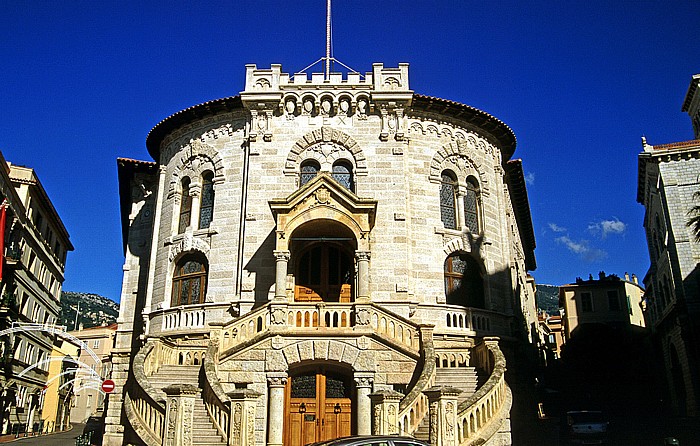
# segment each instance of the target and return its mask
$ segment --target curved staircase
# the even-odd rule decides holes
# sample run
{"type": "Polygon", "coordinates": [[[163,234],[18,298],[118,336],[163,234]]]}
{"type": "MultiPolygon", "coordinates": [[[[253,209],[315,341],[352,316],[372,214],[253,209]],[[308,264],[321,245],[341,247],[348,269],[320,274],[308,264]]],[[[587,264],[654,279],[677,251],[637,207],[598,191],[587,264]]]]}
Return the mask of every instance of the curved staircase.
{"type": "Polygon", "coordinates": [[[218,432],[208,414],[201,395],[202,387],[200,383],[200,377],[201,365],[161,365],[157,372],[152,375],[148,378],[152,386],[157,389],[161,390],[175,383],[193,385],[199,389],[195,399],[192,435],[192,441],[193,445],[204,446],[220,446],[226,444],[223,437],[218,432]]]}

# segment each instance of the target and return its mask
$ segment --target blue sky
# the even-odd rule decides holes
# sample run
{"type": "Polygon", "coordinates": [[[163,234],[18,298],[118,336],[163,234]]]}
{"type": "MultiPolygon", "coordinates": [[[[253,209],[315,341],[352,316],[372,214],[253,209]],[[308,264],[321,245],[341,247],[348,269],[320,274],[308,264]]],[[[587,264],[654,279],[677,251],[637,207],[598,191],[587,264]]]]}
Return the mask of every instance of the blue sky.
{"type": "MultiPolygon", "coordinates": [[[[643,134],[651,145],[693,139],[690,119],[679,110],[692,75],[700,72],[699,1],[492,1],[333,0],[333,53],[337,59],[359,71],[370,71],[374,61],[395,67],[399,62],[410,62],[410,80],[413,91],[469,104],[497,117],[513,128],[519,143],[514,157],[523,158],[537,244],[536,282],[559,285],[601,270],[620,275],[627,271],[643,278],[649,263],[642,225],[643,207],[636,202],[637,160],[643,134]]],[[[144,141],[150,129],[167,116],[198,103],[238,94],[244,87],[244,65],[281,63],[285,72],[298,71],[325,54],[325,0],[204,2],[128,1],[114,2],[62,1],[9,1],[0,3],[0,149],[9,161],[35,168],[71,235],[76,250],[68,256],[64,290],[96,293],[119,300],[123,259],[118,205],[116,157],[150,160],[144,141]]]]}

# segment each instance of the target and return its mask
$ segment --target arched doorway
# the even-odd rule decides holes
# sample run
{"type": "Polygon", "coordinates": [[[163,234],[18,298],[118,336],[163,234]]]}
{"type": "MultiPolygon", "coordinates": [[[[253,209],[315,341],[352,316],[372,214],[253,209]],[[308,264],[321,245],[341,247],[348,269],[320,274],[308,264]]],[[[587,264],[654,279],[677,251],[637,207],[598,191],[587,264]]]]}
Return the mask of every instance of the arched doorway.
{"type": "Polygon", "coordinates": [[[284,433],[285,445],[292,446],[301,446],[311,443],[351,435],[353,431],[353,412],[352,399],[353,391],[351,374],[345,370],[321,365],[304,367],[291,371],[287,383],[286,394],[286,414],[284,424],[284,433]]]}
{"type": "Polygon", "coordinates": [[[320,301],[331,302],[350,302],[354,300],[355,278],[355,269],[354,252],[356,248],[356,241],[351,231],[345,226],[334,221],[326,220],[318,220],[310,222],[296,230],[292,237],[291,251],[294,265],[295,287],[294,300],[298,302],[320,301]]]}

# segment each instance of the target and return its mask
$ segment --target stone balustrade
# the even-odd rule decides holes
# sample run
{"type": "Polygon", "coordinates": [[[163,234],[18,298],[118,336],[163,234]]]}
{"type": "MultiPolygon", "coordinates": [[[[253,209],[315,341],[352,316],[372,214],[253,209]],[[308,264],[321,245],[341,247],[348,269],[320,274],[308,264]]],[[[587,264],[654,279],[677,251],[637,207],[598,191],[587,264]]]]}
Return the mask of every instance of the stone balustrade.
{"type": "Polygon", "coordinates": [[[197,305],[195,306],[187,306],[171,308],[162,311],[159,315],[162,321],[162,332],[173,331],[178,331],[202,328],[205,328],[206,318],[206,309],[202,306],[197,305]]]}
{"type": "Polygon", "coordinates": [[[219,348],[217,339],[210,341],[205,357],[203,365],[204,371],[204,379],[202,383],[202,396],[206,410],[216,429],[227,443],[230,426],[230,401],[223,389],[218,378],[216,370],[218,359],[219,348]]]}
{"type": "Polygon", "coordinates": [[[134,382],[129,391],[125,396],[125,410],[132,427],[147,444],[147,446],[161,446],[163,442],[165,415],[165,396],[163,392],[152,387],[147,377],[146,364],[148,364],[149,374],[155,373],[158,361],[155,359],[158,355],[157,347],[159,343],[151,341],[147,343],[134,358],[133,367],[134,382]]]}
{"type": "Polygon", "coordinates": [[[250,339],[267,330],[270,325],[271,317],[270,307],[269,304],[221,326],[218,337],[221,351],[225,351],[250,339]]]}
{"type": "Polygon", "coordinates": [[[287,322],[290,326],[298,328],[318,327],[331,328],[345,328],[354,326],[352,318],[354,312],[352,304],[328,303],[320,303],[311,304],[296,304],[289,305],[287,312],[288,316],[287,322]]]}
{"type": "Polygon", "coordinates": [[[375,333],[386,337],[413,352],[419,352],[421,342],[416,324],[389,312],[374,304],[356,304],[355,310],[356,316],[356,325],[367,325],[371,326],[375,333]]]}
{"type": "Polygon", "coordinates": [[[426,416],[429,406],[427,397],[423,392],[434,385],[436,369],[435,360],[435,351],[433,341],[433,326],[421,326],[419,331],[422,345],[422,359],[423,367],[418,379],[413,387],[401,401],[399,405],[399,411],[398,415],[399,423],[399,432],[402,434],[414,434],[418,427],[422,419],[426,416]]]}
{"type": "Polygon", "coordinates": [[[473,356],[476,366],[489,372],[489,377],[485,384],[478,389],[473,395],[459,405],[457,417],[457,431],[459,444],[466,445],[474,445],[483,444],[485,440],[492,438],[507,419],[510,408],[510,391],[505,381],[505,358],[498,345],[498,338],[484,338],[482,343],[476,347],[473,356]]]}

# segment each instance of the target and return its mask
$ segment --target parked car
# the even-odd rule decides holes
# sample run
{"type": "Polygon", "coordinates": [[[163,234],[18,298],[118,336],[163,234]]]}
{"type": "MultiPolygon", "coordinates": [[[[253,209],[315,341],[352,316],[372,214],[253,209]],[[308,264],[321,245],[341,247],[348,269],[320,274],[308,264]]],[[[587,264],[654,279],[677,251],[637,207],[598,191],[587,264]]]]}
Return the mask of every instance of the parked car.
{"type": "Polygon", "coordinates": [[[393,436],[351,436],[313,443],[306,446],[430,446],[429,444],[411,437],[393,436]]]}
{"type": "Polygon", "coordinates": [[[565,424],[562,430],[561,440],[562,444],[571,445],[595,445],[608,443],[608,435],[609,423],[601,411],[594,411],[582,410],[580,411],[568,411],[566,414],[565,424]]]}

